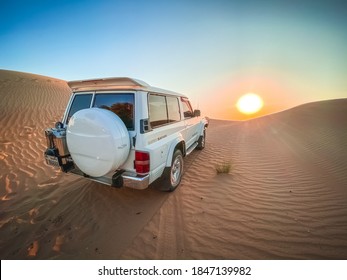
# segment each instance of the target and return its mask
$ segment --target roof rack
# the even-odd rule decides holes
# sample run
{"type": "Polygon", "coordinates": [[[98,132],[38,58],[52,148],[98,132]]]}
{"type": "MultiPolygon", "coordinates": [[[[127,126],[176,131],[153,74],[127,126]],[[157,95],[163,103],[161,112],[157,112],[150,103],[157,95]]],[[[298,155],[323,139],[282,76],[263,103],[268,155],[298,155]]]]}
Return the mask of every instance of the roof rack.
{"type": "Polygon", "coordinates": [[[132,89],[139,90],[148,91],[156,93],[161,93],[185,97],[185,95],[171,91],[151,86],[144,81],[127,77],[113,77],[111,78],[105,78],[85,80],[69,81],[68,84],[71,89],[75,92],[88,91],[106,90],[127,89],[132,89]]]}
{"type": "Polygon", "coordinates": [[[107,78],[95,79],[85,80],[69,81],[68,84],[69,86],[73,91],[88,90],[105,89],[110,88],[114,89],[123,88],[128,88],[145,89],[150,87],[150,85],[141,80],[125,77],[113,77],[111,78],[107,78]]]}

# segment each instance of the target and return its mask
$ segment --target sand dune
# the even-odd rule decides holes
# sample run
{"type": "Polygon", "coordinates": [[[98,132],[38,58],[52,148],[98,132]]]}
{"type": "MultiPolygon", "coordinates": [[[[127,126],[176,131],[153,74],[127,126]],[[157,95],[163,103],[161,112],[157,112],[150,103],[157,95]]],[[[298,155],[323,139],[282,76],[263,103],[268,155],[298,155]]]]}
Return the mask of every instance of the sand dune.
{"type": "Polygon", "coordinates": [[[0,124],[2,128],[0,140],[0,259],[95,259],[118,258],[121,252],[126,249],[162,204],[168,195],[151,189],[144,192],[127,189],[114,189],[70,175],[66,175],[44,163],[43,153],[46,148],[44,133],[45,128],[54,126],[55,121],[60,120],[71,92],[65,81],[31,74],[2,70],[0,74],[0,124]]]}
{"type": "Polygon", "coordinates": [[[314,259],[347,259],[347,103],[347,99],[326,101],[308,104],[280,113],[244,122],[212,121],[208,131],[207,145],[205,151],[193,153],[193,158],[187,159],[188,167],[180,189],[170,197],[122,256],[127,259],[314,259]],[[215,165],[225,161],[229,161],[234,165],[230,174],[216,175],[215,165]]]}
{"type": "Polygon", "coordinates": [[[347,99],[325,101],[307,104],[276,114],[243,122],[220,121],[212,120],[209,128],[206,150],[193,152],[185,161],[185,172],[182,184],[174,193],[164,193],[151,189],[140,191],[128,189],[115,189],[66,174],[44,164],[43,153],[46,144],[43,133],[44,128],[53,126],[55,121],[61,118],[71,92],[64,81],[31,74],[0,70],[0,124],[2,128],[0,142],[0,259],[347,259],[347,99]],[[215,165],[225,161],[231,162],[232,168],[229,174],[216,175],[215,165]]]}

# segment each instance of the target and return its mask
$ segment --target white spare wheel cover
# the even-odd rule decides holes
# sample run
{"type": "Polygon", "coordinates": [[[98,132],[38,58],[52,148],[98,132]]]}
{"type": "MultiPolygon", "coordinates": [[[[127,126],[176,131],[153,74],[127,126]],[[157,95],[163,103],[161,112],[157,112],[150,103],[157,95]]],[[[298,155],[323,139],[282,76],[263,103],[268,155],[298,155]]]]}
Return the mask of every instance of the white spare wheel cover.
{"type": "Polygon", "coordinates": [[[104,109],[92,108],[77,111],[71,118],[67,128],[67,145],[73,160],[80,170],[89,176],[98,177],[102,176],[111,171],[114,171],[125,162],[129,154],[130,148],[130,141],[128,131],[123,122],[117,115],[110,111],[104,109]]]}

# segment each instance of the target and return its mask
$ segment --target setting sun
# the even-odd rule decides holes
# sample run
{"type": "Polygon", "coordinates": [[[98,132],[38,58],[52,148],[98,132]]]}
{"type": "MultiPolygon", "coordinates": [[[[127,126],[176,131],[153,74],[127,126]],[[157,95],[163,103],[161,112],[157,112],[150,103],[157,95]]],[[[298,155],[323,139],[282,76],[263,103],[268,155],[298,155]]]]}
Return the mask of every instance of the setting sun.
{"type": "Polygon", "coordinates": [[[244,95],[239,98],[236,104],[237,109],[242,113],[248,115],[253,114],[259,111],[263,106],[263,102],[261,98],[257,95],[253,93],[249,93],[244,95]]]}

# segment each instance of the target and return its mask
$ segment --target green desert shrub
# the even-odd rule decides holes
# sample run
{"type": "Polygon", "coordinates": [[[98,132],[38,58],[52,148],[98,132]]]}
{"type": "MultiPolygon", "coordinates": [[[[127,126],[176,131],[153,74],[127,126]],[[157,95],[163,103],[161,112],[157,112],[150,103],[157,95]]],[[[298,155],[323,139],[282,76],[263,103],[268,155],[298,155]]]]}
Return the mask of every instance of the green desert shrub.
{"type": "Polygon", "coordinates": [[[215,168],[217,174],[227,174],[231,171],[232,167],[232,166],[231,162],[228,162],[226,161],[222,163],[216,165],[215,168]]]}

